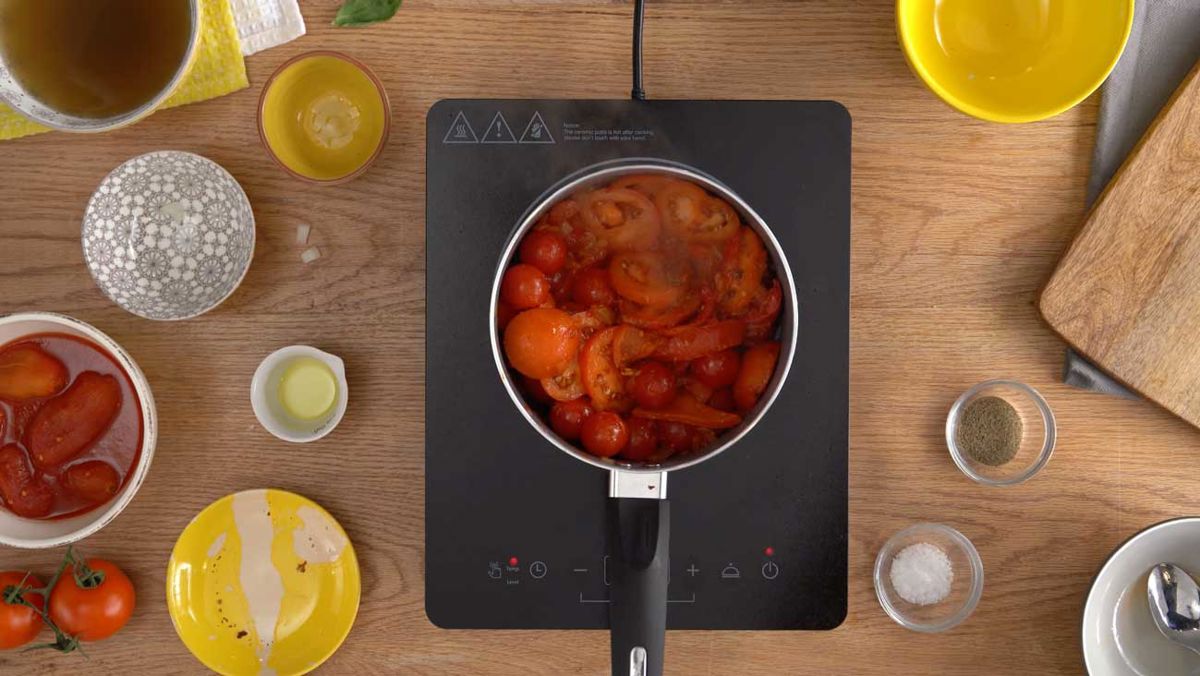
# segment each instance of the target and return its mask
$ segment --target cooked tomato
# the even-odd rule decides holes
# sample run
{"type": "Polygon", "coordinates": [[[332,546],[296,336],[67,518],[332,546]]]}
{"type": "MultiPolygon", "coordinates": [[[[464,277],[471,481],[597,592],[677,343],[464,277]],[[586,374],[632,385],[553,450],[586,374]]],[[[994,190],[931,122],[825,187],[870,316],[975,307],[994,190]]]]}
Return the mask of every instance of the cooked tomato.
{"type": "Polygon", "coordinates": [[[578,441],[584,421],[595,412],[593,408],[586,399],[581,398],[573,401],[562,401],[555,403],[550,412],[550,422],[552,429],[564,439],[570,441],[578,441]]]}
{"type": "Polygon", "coordinates": [[[742,365],[732,389],[737,408],[743,411],[753,408],[764,391],[774,372],[780,349],[779,342],[769,342],[757,345],[747,350],[742,359],[742,365]]]}
{"type": "Polygon", "coordinates": [[[712,388],[724,388],[732,385],[736,378],[740,367],[740,356],[732,350],[725,350],[701,356],[690,363],[690,371],[693,377],[712,388]]]}
{"type": "Polygon", "coordinates": [[[627,421],[629,432],[629,442],[620,453],[621,458],[633,461],[644,461],[655,453],[658,449],[658,436],[655,422],[648,419],[634,416],[627,421]]]}
{"type": "Polygon", "coordinates": [[[681,423],[693,426],[714,429],[723,429],[733,427],[741,422],[741,416],[734,413],[719,410],[699,402],[689,392],[680,392],[669,405],[658,409],[638,408],[634,410],[635,415],[655,420],[662,420],[681,423]]]}
{"type": "Polygon", "coordinates": [[[42,471],[55,467],[74,458],[85,450],[108,428],[119,412],[122,401],[121,388],[115,377],[86,370],[76,377],[75,381],[65,392],[46,403],[33,418],[28,431],[28,446],[33,464],[42,471]]]}
{"type": "Polygon", "coordinates": [[[674,452],[685,452],[690,451],[693,437],[692,428],[684,423],[666,420],[658,420],[656,426],[658,439],[662,445],[674,452]]]}
{"type": "Polygon", "coordinates": [[[633,190],[618,188],[602,188],[586,194],[580,198],[580,212],[585,225],[607,242],[610,247],[617,250],[644,249],[652,247],[657,240],[661,226],[659,214],[654,204],[645,195],[633,190]]]}
{"type": "Polygon", "coordinates": [[[561,373],[553,377],[540,380],[540,385],[550,399],[554,401],[571,401],[580,398],[585,394],[581,378],[578,360],[572,359],[565,370],[561,373]]]}
{"type": "Polygon", "coordinates": [[[594,267],[581,270],[574,276],[571,287],[571,297],[573,301],[583,306],[610,305],[616,301],[616,296],[609,280],[609,274],[607,269],[594,267]]]}
{"type": "Polygon", "coordinates": [[[655,353],[657,357],[670,361],[691,361],[707,355],[727,350],[741,344],[745,337],[745,323],[735,320],[727,320],[703,326],[688,325],[665,331],[666,340],[655,353]]]}
{"type": "Polygon", "coordinates": [[[692,377],[684,377],[679,380],[680,386],[694,397],[698,402],[707,403],[713,394],[713,388],[692,377]]]}
{"type": "Polygon", "coordinates": [[[545,404],[553,404],[555,400],[546,391],[541,380],[530,378],[521,374],[522,388],[527,395],[535,401],[545,404]]]}
{"type": "Polygon", "coordinates": [[[16,401],[52,396],[66,387],[68,380],[68,371],[63,363],[36,344],[26,342],[13,344],[0,351],[0,399],[16,401]]]}
{"type": "Polygon", "coordinates": [[[54,505],[54,496],[50,487],[40,478],[35,476],[30,468],[25,452],[15,444],[9,444],[0,448],[0,495],[8,509],[19,516],[30,518],[39,518],[49,515],[54,505]]]}
{"type": "Polygon", "coordinates": [[[752,301],[744,319],[747,324],[747,339],[753,339],[770,338],[782,307],[782,292],[780,282],[776,279],[770,287],[759,292],[752,301]]]}
{"type": "Polygon", "coordinates": [[[7,430],[7,416],[4,411],[5,410],[0,409],[0,438],[3,438],[7,430]]]}
{"type": "Polygon", "coordinates": [[[672,235],[688,242],[719,242],[729,239],[737,232],[742,222],[733,209],[726,201],[711,196],[694,184],[682,181],[674,181],[655,192],[655,203],[661,214],[664,228],[672,235]]]}
{"type": "Polygon", "coordinates": [[[548,225],[555,228],[559,228],[573,219],[580,213],[580,207],[578,202],[573,199],[566,199],[554,205],[547,213],[545,218],[548,225]]]}
{"type": "Polygon", "coordinates": [[[659,190],[676,180],[661,174],[632,174],[615,179],[611,187],[635,190],[652,199],[659,190]]]}
{"type": "Polygon", "coordinates": [[[733,394],[732,389],[727,387],[715,390],[707,401],[708,405],[719,410],[732,412],[737,409],[733,394]]]}
{"type": "Polygon", "coordinates": [[[614,364],[619,368],[640,360],[650,357],[661,344],[663,339],[658,335],[627,325],[623,324],[616,327],[613,346],[613,356],[614,364]]]}
{"type": "Polygon", "coordinates": [[[560,234],[549,230],[536,230],[526,235],[519,247],[519,257],[522,263],[531,265],[537,268],[547,275],[552,275],[560,270],[565,266],[567,258],[567,244],[564,237],[560,234]]]}
{"type": "Polygon", "coordinates": [[[98,460],[91,460],[72,465],[62,474],[62,481],[66,488],[77,495],[95,504],[101,504],[112,498],[119,490],[121,481],[116,469],[106,462],[98,460]]]}
{"type": "Polygon", "coordinates": [[[571,360],[575,359],[579,346],[579,330],[572,316],[560,310],[549,308],[533,308],[520,313],[509,322],[504,334],[505,353],[511,365],[524,375],[537,379],[553,377],[563,372],[571,360]]]}
{"type": "Polygon", "coordinates": [[[532,265],[524,264],[518,264],[511,267],[506,271],[501,283],[500,294],[501,300],[508,304],[513,308],[519,310],[537,307],[548,302],[551,297],[551,289],[549,280],[542,271],[532,265]]]}
{"type": "Polygon", "coordinates": [[[600,411],[586,418],[582,425],[580,434],[581,442],[586,450],[600,457],[611,457],[621,452],[629,442],[629,433],[627,425],[619,415],[610,411],[600,411]]]}
{"type": "Polygon", "coordinates": [[[620,296],[639,305],[662,308],[676,304],[684,293],[688,282],[687,270],[679,266],[674,266],[661,255],[653,252],[638,251],[636,252],[625,252],[614,255],[609,267],[610,279],[613,287],[620,296]]]}
{"type": "Polygon", "coordinates": [[[743,314],[762,287],[762,280],[767,270],[767,254],[762,242],[756,233],[748,227],[743,227],[738,232],[738,236],[729,240],[726,244],[720,269],[716,276],[716,284],[719,308],[725,316],[730,317],[743,314]]]}
{"type": "Polygon", "coordinates": [[[661,363],[650,361],[642,364],[628,384],[627,389],[634,402],[640,407],[650,409],[658,409],[667,406],[676,396],[676,383],[674,373],[661,363]]]}
{"type": "Polygon", "coordinates": [[[101,559],[87,559],[85,563],[76,562],[66,567],[50,594],[48,615],[62,631],[83,641],[97,641],[110,637],[126,625],[133,613],[136,601],[134,588],[129,578],[114,563],[101,559]]]}
{"type": "Polygon", "coordinates": [[[587,310],[575,313],[572,316],[580,333],[581,339],[586,339],[599,330],[613,325],[616,318],[614,312],[606,306],[593,306],[587,310]]]}
{"type": "Polygon", "coordinates": [[[619,306],[622,322],[644,329],[663,329],[677,326],[692,317],[701,306],[701,298],[694,294],[687,294],[675,305],[665,308],[659,308],[634,304],[624,299],[619,302],[619,306]]]}
{"type": "Polygon", "coordinates": [[[632,402],[625,391],[621,375],[613,359],[613,345],[618,327],[611,327],[598,332],[586,342],[580,353],[580,367],[584,390],[591,399],[595,408],[600,411],[617,410],[626,410],[632,406],[632,402]]]}
{"type": "Polygon", "coordinates": [[[497,314],[496,318],[498,331],[503,332],[510,320],[516,315],[517,311],[504,301],[499,301],[497,307],[497,314]]]}
{"type": "Polygon", "coordinates": [[[26,645],[36,637],[43,627],[43,621],[37,610],[44,609],[44,600],[41,594],[23,593],[29,590],[42,588],[43,583],[38,577],[23,572],[7,571],[0,573],[0,650],[8,650],[26,645]],[[38,609],[31,608],[17,601],[18,596],[38,609]]]}
{"type": "Polygon", "coordinates": [[[723,247],[713,243],[706,243],[692,242],[687,245],[688,258],[698,279],[705,280],[711,280],[719,270],[723,259],[723,247]]]}

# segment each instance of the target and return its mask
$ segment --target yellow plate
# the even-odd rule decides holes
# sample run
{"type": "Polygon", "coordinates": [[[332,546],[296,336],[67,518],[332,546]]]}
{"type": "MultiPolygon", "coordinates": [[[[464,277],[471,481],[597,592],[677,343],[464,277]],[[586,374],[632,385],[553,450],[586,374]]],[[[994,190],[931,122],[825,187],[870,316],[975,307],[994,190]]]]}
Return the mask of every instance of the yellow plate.
{"type": "Polygon", "coordinates": [[[310,672],[331,656],[346,638],[358,613],[361,586],[360,573],[354,549],[337,521],[313,501],[290,492],[268,489],[245,491],[222,498],[201,511],[184,530],[174,548],[167,571],[167,602],[176,631],[189,650],[208,668],[226,676],[265,674],[292,676],[310,672]]]}
{"type": "Polygon", "coordinates": [[[1101,85],[1117,62],[1129,37],[1133,16],[1134,0],[898,0],[896,6],[898,39],[911,68],[932,91],[955,108],[976,117],[997,122],[1027,122],[1052,117],[1078,104],[1101,85]]]}

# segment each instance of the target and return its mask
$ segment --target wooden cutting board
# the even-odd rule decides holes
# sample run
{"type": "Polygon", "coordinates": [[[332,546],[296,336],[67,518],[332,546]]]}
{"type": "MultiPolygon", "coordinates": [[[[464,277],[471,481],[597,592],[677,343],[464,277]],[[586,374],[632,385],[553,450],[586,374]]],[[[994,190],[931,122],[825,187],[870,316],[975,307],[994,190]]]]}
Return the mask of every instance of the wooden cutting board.
{"type": "Polygon", "coordinates": [[[1064,256],[1040,298],[1040,309],[1046,321],[1074,348],[1126,385],[1200,428],[1200,63],[1196,65],[1095,205],[1079,235],[1064,256]]]}

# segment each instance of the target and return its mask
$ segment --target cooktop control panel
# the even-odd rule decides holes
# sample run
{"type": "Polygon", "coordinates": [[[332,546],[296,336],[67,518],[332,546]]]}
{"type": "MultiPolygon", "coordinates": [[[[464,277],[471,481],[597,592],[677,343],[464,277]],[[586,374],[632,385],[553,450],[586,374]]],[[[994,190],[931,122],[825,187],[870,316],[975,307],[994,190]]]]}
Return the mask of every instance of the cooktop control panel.
{"type": "Polygon", "coordinates": [[[547,190],[570,174],[600,162],[646,157],[683,163],[728,185],[763,217],[785,251],[799,294],[799,342],[792,371],[775,404],[748,435],[721,455],[670,475],[668,489],[672,515],[668,627],[695,629],[831,629],[845,619],[847,598],[847,465],[850,211],[850,120],[844,108],[833,102],[695,101],[446,100],[433,105],[427,119],[426,611],[433,623],[446,628],[605,628],[608,622],[607,474],[558,450],[538,434],[517,411],[500,382],[490,348],[488,300],[501,249],[523,213],[547,190]]]}

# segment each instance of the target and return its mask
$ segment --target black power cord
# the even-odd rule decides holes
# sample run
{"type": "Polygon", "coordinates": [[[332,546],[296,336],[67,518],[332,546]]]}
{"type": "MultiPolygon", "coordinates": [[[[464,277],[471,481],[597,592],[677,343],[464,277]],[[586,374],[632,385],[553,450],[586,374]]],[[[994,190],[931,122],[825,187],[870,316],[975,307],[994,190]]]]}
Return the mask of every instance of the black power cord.
{"type": "Polygon", "coordinates": [[[646,98],[642,80],[642,49],[645,6],[645,0],[635,0],[634,11],[634,19],[632,43],[632,74],[633,84],[631,93],[632,99],[641,101],[646,98]]]}

